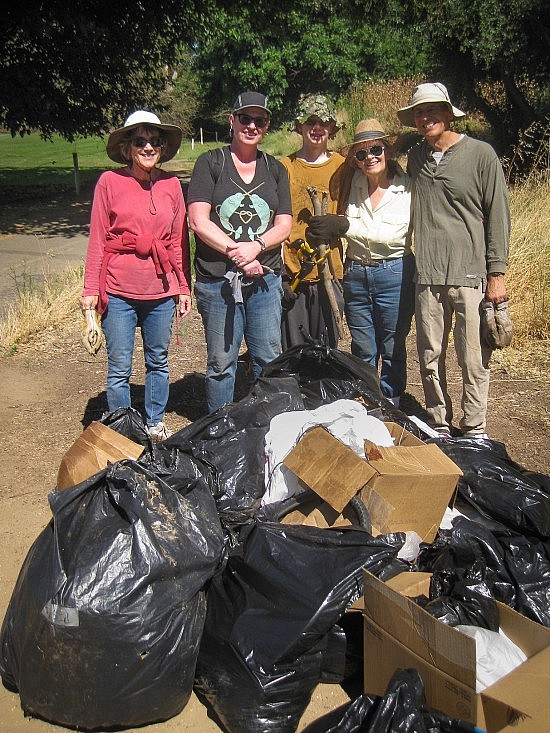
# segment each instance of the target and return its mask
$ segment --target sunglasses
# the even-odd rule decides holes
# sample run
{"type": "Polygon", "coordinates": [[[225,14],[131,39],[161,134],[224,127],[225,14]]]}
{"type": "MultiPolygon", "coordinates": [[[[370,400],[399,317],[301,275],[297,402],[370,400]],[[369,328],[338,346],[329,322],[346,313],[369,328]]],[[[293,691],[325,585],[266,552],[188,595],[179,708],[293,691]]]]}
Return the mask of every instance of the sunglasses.
{"type": "Polygon", "coordinates": [[[381,156],[385,150],[385,146],[381,145],[377,145],[369,148],[363,149],[358,150],[355,154],[356,159],[361,162],[365,160],[369,155],[377,157],[381,156]]]}
{"type": "Polygon", "coordinates": [[[132,139],[132,145],[138,148],[144,148],[148,144],[155,148],[164,146],[164,141],[159,137],[146,138],[144,137],[137,137],[132,139]]]}
{"type": "Polygon", "coordinates": [[[244,126],[248,126],[253,122],[257,129],[261,129],[265,127],[269,123],[269,119],[265,117],[253,117],[247,114],[241,113],[237,113],[237,117],[240,123],[244,126]]]}

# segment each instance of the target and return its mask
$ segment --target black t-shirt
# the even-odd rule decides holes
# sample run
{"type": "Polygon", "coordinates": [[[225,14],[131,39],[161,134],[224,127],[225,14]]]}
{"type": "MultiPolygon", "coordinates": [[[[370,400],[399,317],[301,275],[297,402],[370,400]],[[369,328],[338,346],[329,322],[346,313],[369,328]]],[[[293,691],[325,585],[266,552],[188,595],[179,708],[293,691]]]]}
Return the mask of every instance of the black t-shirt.
{"type": "MultiPolygon", "coordinates": [[[[255,175],[251,183],[245,183],[239,175],[233,162],[229,146],[202,154],[196,161],[190,181],[187,198],[188,204],[195,202],[206,202],[211,204],[210,219],[235,241],[252,241],[272,227],[275,214],[292,214],[288,175],[281,163],[272,156],[258,151],[255,175]]],[[[195,261],[195,271],[198,277],[209,278],[222,278],[234,265],[227,257],[204,243],[195,235],[196,244],[195,261]]],[[[260,253],[258,260],[278,273],[281,269],[280,247],[260,253]]]]}

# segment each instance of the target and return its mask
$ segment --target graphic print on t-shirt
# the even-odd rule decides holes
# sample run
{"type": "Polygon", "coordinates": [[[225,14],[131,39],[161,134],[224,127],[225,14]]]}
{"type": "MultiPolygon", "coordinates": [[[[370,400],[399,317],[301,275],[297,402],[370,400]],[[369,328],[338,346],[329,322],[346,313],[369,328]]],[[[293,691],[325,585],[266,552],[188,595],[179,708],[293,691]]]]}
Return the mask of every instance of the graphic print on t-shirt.
{"type": "Polygon", "coordinates": [[[231,178],[231,182],[242,192],[233,194],[225,199],[216,209],[222,228],[236,241],[254,241],[254,237],[263,234],[267,229],[273,213],[266,201],[254,192],[263,186],[264,181],[248,192],[231,178]]]}

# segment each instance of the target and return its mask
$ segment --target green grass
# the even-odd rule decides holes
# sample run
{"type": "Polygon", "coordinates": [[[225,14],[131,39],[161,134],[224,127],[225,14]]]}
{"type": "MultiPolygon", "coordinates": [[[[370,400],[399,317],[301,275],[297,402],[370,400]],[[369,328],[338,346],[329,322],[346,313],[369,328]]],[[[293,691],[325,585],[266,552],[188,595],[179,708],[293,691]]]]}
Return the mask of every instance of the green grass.
{"type": "MultiPolygon", "coordinates": [[[[0,170],[0,191],[6,196],[10,190],[25,188],[48,188],[52,187],[69,188],[74,187],[74,171],[73,154],[77,154],[80,179],[82,185],[93,184],[104,170],[117,166],[107,157],[105,145],[106,140],[97,137],[89,138],[79,138],[71,144],[59,136],[54,136],[51,141],[45,141],[37,134],[14,138],[4,132],[0,136],[0,154],[3,164],[0,170]]],[[[195,144],[193,149],[189,140],[184,140],[176,161],[170,161],[170,169],[177,169],[180,162],[182,169],[190,168],[198,156],[207,149],[218,147],[216,143],[195,144]]]]}

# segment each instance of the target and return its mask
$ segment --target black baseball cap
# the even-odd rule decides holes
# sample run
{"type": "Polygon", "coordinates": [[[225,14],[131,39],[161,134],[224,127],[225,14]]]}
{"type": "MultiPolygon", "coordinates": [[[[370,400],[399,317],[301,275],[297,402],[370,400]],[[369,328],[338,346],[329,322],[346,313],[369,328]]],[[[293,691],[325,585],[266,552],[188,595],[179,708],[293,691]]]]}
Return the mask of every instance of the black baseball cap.
{"type": "Polygon", "coordinates": [[[270,116],[271,112],[267,105],[268,101],[267,96],[257,92],[243,92],[236,97],[232,112],[235,113],[239,112],[244,109],[250,107],[256,107],[264,110],[270,116]]]}

